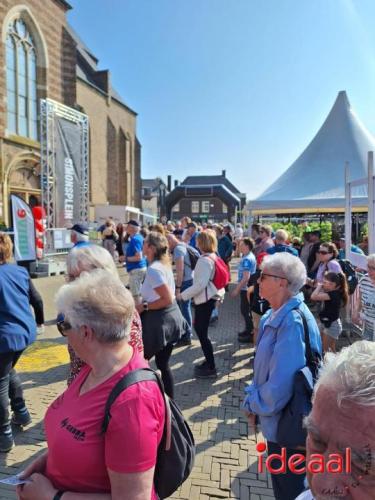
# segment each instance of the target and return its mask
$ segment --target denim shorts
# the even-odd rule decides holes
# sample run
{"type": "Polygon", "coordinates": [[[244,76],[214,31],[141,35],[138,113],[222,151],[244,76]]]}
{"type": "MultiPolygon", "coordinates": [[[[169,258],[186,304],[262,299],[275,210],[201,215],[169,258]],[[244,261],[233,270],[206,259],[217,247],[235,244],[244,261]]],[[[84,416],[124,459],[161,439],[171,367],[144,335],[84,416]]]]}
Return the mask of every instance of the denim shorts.
{"type": "Polygon", "coordinates": [[[337,319],[331,323],[330,327],[324,327],[323,332],[323,333],[332,338],[336,340],[338,339],[342,331],[342,324],[340,319],[337,319]]]}

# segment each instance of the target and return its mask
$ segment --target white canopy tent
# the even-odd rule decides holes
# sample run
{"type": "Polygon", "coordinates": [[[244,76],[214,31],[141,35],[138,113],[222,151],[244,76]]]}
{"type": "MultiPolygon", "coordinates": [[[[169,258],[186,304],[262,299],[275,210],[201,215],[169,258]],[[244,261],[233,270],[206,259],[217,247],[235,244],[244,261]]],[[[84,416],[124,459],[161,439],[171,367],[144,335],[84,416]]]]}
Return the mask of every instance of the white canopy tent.
{"type": "MultiPolygon", "coordinates": [[[[254,201],[249,202],[248,208],[252,215],[283,213],[312,213],[345,212],[345,165],[349,164],[350,180],[367,176],[367,152],[375,150],[375,139],[359,120],[351,107],[345,91],[340,91],[334,104],[328,116],[320,129],[312,141],[292,165],[265,191],[254,201]]],[[[367,211],[367,186],[356,186],[352,194],[352,211],[367,211]]]]}

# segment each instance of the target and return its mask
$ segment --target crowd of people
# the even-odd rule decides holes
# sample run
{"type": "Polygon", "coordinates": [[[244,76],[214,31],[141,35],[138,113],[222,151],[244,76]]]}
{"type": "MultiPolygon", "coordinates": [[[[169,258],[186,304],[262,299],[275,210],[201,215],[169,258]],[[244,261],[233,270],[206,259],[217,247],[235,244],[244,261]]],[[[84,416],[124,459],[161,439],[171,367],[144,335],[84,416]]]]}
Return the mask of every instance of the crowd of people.
{"type": "MultiPolygon", "coordinates": [[[[48,450],[28,466],[22,475],[32,480],[17,489],[21,500],[80,498],[80,494],[91,494],[98,498],[157,499],[153,478],[165,421],[164,401],[157,384],[143,381],[126,390],[116,401],[111,410],[111,419],[106,434],[100,433],[106,401],[113,387],[128,372],[148,366],[148,361],[154,359],[167,395],[174,399],[174,382],[170,362],[175,346],[190,346],[195,332],[205,360],[193,366],[193,377],[209,379],[217,377],[218,371],[208,329],[217,323],[222,302],[239,297],[239,314],[243,320],[243,329],[236,335],[239,343],[255,344],[254,379],[246,386],[243,407],[252,428],[259,425],[267,444],[268,454],[282,455],[284,447],[287,459],[301,453],[308,459],[315,451],[325,454],[353,446],[357,453],[353,460],[357,485],[344,474],[338,477],[308,475],[310,490],[306,491],[305,474],[287,470],[282,474],[271,473],[275,499],[280,500],[332,498],[333,487],[346,492],[343,498],[370,499],[375,487],[375,471],[372,464],[369,471],[359,468],[362,449],[370,443],[375,448],[375,434],[372,425],[375,413],[375,254],[367,256],[367,270],[357,287],[358,305],[353,312],[353,320],[363,328],[363,339],[336,354],[336,342],[342,332],[342,311],[349,301],[348,278],[343,269],[338,249],[334,243],[321,241],[321,232],[305,230],[302,241],[292,240],[284,229],[273,230],[269,225],[254,224],[245,230],[241,224],[199,224],[184,216],[180,221],[143,227],[136,219],[116,226],[110,218],[101,228],[102,246],[90,242],[87,224],[77,223],[71,229],[72,248],[67,257],[67,282],[56,296],[57,330],[67,339],[70,361],[67,389],[48,408],[45,419],[48,450]],[[280,437],[280,419],[293,394],[296,373],[308,366],[308,352],[318,360],[325,359],[315,387],[312,411],[306,422],[307,446],[285,446],[280,437]],[[237,257],[237,281],[229,287],[230,261],[237,257]],[[364,427],[357,437],[350,432],[349,415],[364,427]],[[122,265],[127,269],[127,287],[120,279],[117,268],[122,265]]],[[[24,351],[36,338],[37,330],[44,322],[41,299],[25,269],[12,263],[12,242],[6,234],[0,234],[0,451],[7,452],[15,445],[11,425],[27,425],[31,421],[15,366],[24,351]]]]}

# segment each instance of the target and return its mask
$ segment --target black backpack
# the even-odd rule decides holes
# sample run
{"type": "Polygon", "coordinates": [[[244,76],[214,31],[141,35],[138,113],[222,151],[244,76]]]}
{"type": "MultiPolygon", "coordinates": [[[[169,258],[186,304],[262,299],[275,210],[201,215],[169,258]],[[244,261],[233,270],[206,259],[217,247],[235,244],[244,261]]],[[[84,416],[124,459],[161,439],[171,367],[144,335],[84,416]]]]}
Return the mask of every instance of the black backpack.
{"type": "Polygon", "coordinates": [[[356,288],[358,284],[358,279],[355,268],[354,267],[350,261],[346,259],[339,259],[338,261],[341,267],[343,273],[345,274],[348,286],[348,289],[349,295],[352,295],[356,289],[356,288]]]}
{"type": "Polygon", "coordinates": [[[111,418],[110,409],[112,405],[118,396],[131,385],[145,381],[152,381],[157,383],[163,395],[165,406],[165,424],[162,438],[158,448],[158,452],[154,475],[154,484],[156,492],[160,499],[166,498],[172,495],[187,478],[191,472],[194,464],[195,454],[195,444],[193,435],[179,408],[176,403],[165,394],[163,384],[158,375],[151,368],[142,368],[130,372],[123,377],[115,386],[112,390],[107,400],[105,410],[105,414],[102,426],[102,434],[106,432],[111,418]]]}
{"type": "Polygon", "coordinates": [[[200,253],[193,247],[189,245],[186,245],[186,246],[190,261],[190,267],[193,271],[195,269],[197,262],[200,256],[200,253]]]}

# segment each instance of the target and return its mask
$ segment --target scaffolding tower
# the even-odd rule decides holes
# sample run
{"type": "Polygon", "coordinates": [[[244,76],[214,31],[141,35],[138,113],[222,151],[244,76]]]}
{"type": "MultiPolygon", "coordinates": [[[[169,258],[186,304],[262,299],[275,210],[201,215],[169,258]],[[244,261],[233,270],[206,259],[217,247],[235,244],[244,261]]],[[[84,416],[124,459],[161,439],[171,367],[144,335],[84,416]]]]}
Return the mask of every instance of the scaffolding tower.
{"type": "Polygon", "coordinates": [[[88,221],[89,193],[89,123],[88,116],[76,110],[51,99],[41,99],[40,135],[41,139],[41,181],[42,205],[46,212],[46,222],[45,255],[55,252],[53,232],[56,228],[57,214],[56,191],[56,117],[60,117],[76,124],[80,127],[80,153],[81,181],[79,189],[79,211],[80,221],[88,221]]]}

